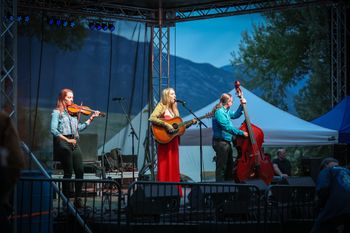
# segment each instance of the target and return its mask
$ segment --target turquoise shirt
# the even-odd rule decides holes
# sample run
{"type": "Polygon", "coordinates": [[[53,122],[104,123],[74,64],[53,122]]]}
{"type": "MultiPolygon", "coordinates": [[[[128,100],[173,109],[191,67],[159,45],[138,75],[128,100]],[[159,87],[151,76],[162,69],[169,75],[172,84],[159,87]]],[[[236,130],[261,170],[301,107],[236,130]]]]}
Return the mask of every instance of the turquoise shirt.
{"type": "Polygon", "coordinates": [[[239,135],[244,136],[244,131],[240,130],[233,126],[231,119],[235,119],[240,117],[241,116],[243,111],[243,107],[240,105],[237,110],[236,112],[231,111],[231,110],[224,107],[217,109],[215,113],[214,118],[212,118],[213,138],[215,140],[222,140],[231,141],[233,135],[239,135]]]}

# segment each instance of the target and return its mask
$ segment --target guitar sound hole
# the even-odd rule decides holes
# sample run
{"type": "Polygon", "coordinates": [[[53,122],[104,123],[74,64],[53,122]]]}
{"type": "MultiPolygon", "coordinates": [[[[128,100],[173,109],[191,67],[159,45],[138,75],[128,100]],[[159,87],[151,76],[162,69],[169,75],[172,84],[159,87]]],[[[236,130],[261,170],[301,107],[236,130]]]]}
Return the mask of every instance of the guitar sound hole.
{"type": "Polygon", "coordinates": [[[178,129],[178,124],[173,123],[175,124],[172,125],[174,129],[178,129]]]}

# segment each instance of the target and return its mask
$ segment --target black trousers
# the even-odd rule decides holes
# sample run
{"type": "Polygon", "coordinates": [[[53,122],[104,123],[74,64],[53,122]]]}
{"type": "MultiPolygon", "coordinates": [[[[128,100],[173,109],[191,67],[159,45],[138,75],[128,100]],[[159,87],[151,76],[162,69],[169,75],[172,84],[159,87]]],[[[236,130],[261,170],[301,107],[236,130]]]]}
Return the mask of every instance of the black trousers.
{"type": "Polygon", "coordinates": [[[212,144],[213,148],[216,153],[216,170],[215,174],[216,178],[216,182],[225,181],[233,181],[233,169],[234,165],[233,156],[233,151],[231,143],[227,141],[221,140],[213,140],[212,144]]]}
{"type": "MultiPolygon", "coordinates": [[[[54,157],[60,161],[63,169],[64,174],[63,178],[68,178],[68,179],[72,178],[73,171],[74,169],[75,179],[83,179],[84,173],[82,157],[81,149],[77,143],[74,147],[72,145],[58,138],[54,138],[54,157]]],[[[70,188],[70,182],[63,182],[62,186],[62,190],[63,194],[67,197],[71,197],[70,188]]],[[[82,192],[82,182],[75,182],[75,197],[80,197],[82,192]]]]}

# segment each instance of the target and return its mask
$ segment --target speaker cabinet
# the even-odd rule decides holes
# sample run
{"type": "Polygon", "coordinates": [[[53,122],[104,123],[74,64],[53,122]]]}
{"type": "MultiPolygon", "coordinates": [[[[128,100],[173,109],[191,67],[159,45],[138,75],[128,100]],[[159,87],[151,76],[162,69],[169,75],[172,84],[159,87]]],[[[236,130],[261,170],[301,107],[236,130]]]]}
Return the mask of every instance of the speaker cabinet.
{"type": "Polygon", "coordinates": [[[128,202],[128,209],[130,217],[147,216],[159,216],[166,213],[174,213],[179,211],[180,201],[179,186],[175,185],[143,184],[142,185],[138,184],[137,189],[132,193],[128,202]]]}
{"type": "Polygon", "coordinates": [[[96,161],[97,159],[98,138],[98,136],[97,134],[85,133],[84,134],[80,134],[79,140],[79,144],[83,155],[83,161],[86,162],[96,161]]]}
{"type": "Polygon", "coordinates": [[[302,158],[301,161],[301,175],[304,176],[308,176],[312,177],[313,180],[316,181],[320,170],[320,166],[322,159],[323,158],[316,157],[314,158],[302,158]]]}
{"type": "Polygon", "coordinates": [[[288,184],[294,186],[312,187],[315,187],[315,183],[311,176],[306,176],[304,177],[287,177],[286,179],[288,184]]]}
{"type": "Polygon", "coordinates": [[[194,186],[188,196],[189,201],[191,210],[196,210],[215,209],[216,214],[217,218],[224,218],[228,216],[236,216],[247,215],[249,211],[249,207],[251,199],[251,188],[247,186],[241,185],[243,186],[236,185],[238,186],[194,186]]]}
{"type": "Polygon", "coordinates": [[[244,182],[245,183],[251,185],[252,185],[258,188],[259,191],[264,192],[268,189],[268,187],[263,180],[259,179],[249,179],[244,182]]]}

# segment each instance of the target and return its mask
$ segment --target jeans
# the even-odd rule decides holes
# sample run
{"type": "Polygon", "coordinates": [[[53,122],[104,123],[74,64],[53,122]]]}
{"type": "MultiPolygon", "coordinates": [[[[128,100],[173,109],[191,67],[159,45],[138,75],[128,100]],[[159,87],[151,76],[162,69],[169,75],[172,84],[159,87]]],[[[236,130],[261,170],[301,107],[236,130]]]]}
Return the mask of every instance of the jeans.
{"type": "MultiPolygon", "coordinates": [[[[77,143],[74,147],[70,144],[58,138],[54,138],[54,148],[55,158],[59,159],[61,163],[63,170],[64,174],[63,178],[68,178],[68,179],[72,178],[73,171],[74,169],[75,179],[83,179],[84,171],[83,167],[82,154],[79,146],[77,143]]],[[[63,194],[67,197],[71,197],[70,188],[70,182],[63,182],[62,186],[62,190],[63,194]]],[[[82,182],[75,182],[75,197],[80,197],[82,192],[82,182]]]]}

